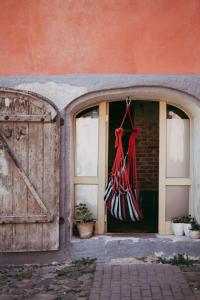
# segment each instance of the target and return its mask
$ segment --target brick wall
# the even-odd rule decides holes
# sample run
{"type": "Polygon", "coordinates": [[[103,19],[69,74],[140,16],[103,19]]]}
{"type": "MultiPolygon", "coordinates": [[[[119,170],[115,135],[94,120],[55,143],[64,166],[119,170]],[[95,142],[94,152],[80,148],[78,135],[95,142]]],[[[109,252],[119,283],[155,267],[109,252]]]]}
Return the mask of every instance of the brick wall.
{"type": "Polygon", "coordinates": [[[141,129],[141,133],[139,135],[137,139],[137,144],[136,148],[137,154],[137,159],[138,177],[141,191],[154,191],[158,190],[158,185],[159,151],[159,107],[158,103],[154,102],[135,102],[134,107],[135,125],[141,129]]]}

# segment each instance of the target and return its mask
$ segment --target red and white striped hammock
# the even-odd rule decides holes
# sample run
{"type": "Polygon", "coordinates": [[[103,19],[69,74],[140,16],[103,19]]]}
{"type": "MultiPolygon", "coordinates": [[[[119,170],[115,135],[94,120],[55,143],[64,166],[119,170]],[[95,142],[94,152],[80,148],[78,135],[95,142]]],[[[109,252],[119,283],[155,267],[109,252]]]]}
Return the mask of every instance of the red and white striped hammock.
{"type": "Polygon", "coordinates": [[[116,154],[112,169],[107,186],[106,187],[104,198],[108,211],[117,219],[124,221],[138,221],[143,218],[142,212],[139,206],[140,202],[140,192],[137,175],[136,154],[136,146],[135,144],[136,138],[141,129],[137,128],[134,129],[133,122],[130,111],[130,100],[126,106],[126,110],[120,127],[115,130],[115,142],[116,154]],[[128,152],[124,155],[122,139],[124,134],[123,124],[127,116],[129,117],[132,129],[129,139],[128,152]]]}

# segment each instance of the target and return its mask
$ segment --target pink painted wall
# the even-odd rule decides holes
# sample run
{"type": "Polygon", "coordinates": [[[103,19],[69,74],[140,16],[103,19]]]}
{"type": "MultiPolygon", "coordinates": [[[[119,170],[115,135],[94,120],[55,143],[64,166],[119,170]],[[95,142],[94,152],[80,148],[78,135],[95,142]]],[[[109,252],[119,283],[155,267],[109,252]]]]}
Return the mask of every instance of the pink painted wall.
{"type": "Polygon", "coordinates": [[[61,0],[0,0],[0,75],[37,75],[83,73],[199,73],[200,69],[200,0],[194,0],[61,0]]]}

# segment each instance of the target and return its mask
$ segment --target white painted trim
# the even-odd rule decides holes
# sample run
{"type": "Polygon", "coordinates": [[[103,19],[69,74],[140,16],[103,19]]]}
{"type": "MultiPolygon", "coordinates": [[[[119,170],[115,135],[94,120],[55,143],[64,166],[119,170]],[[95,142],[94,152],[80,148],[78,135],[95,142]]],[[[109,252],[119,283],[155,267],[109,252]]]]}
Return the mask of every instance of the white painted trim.
{"type": "Polygon", "coordinates": [[[102,102],[99,106],[99,143],[98,164],[99,168],[98,172],[99,180],[98,201],[98,219],[97,230],[98,234],[102,234],[105,232],[104,223],[105,218],[104,213],[105,215],[104,195],[105,191],[106,175],[106,165],[107,165],[106,161],[107,153],[106,155],[107,149],[106,137],[107,135],[107,117],[106,110],[107,106],[106,102],[102,102]]]}
{"type": "Polygon", "coordinates": [[[193,147],[192,149],[193,141],[193,134],[192,136],[193,130],[193,121],[192,116],[187,115],[190,117],[190,150],[189,148],[190,153],[189,157],[190,161],[189,168],[190,166],[189,175],[191,181],[191,185],[189,189],[189,214],[193,215],[192,208],[193,191],[192,187],[193,179],[193,169],[192,171],[193,165],[193,147]]]}
{"type": "Polygon", "coordinates": [[[166,102],[162,101],[160,101],[159,106],[159,194],[158,192],[159,198],[159,214],[158,218],[159,230],[159,234],[165,234],[166,227],[165,222],[165,211],[166,191],[165,181],[166,173],[166,102]]]}
{"type": "Polygon", "coordinates": [[[192,185],[192,180],[189,178],[166,178],[165,181],[166,186],[178,186],[183,185],[188,186],[192,185]]]}
{"type": "Polygon", "coordinates": [[[74,184],[89,185],[98,185],[99,181],[98,177],[82,176],[75,176],[74,179],[74,184]]]}

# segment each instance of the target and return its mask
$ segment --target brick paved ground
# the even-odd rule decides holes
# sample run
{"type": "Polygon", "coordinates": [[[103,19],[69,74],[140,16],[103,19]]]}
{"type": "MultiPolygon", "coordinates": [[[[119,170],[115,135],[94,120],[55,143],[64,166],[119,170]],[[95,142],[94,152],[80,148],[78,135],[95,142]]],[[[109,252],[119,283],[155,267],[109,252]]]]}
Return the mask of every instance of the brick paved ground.
{"type": "Polygon", "coordinates": [[[171,265],[140,264],[126,265],[102,265],[97,265],[89,300],[155,300],[171,300],[175,299],[180,300],[195,300],[200,299],[199,296],[195,295],[189,286],[179,268],[171,265]]]}

